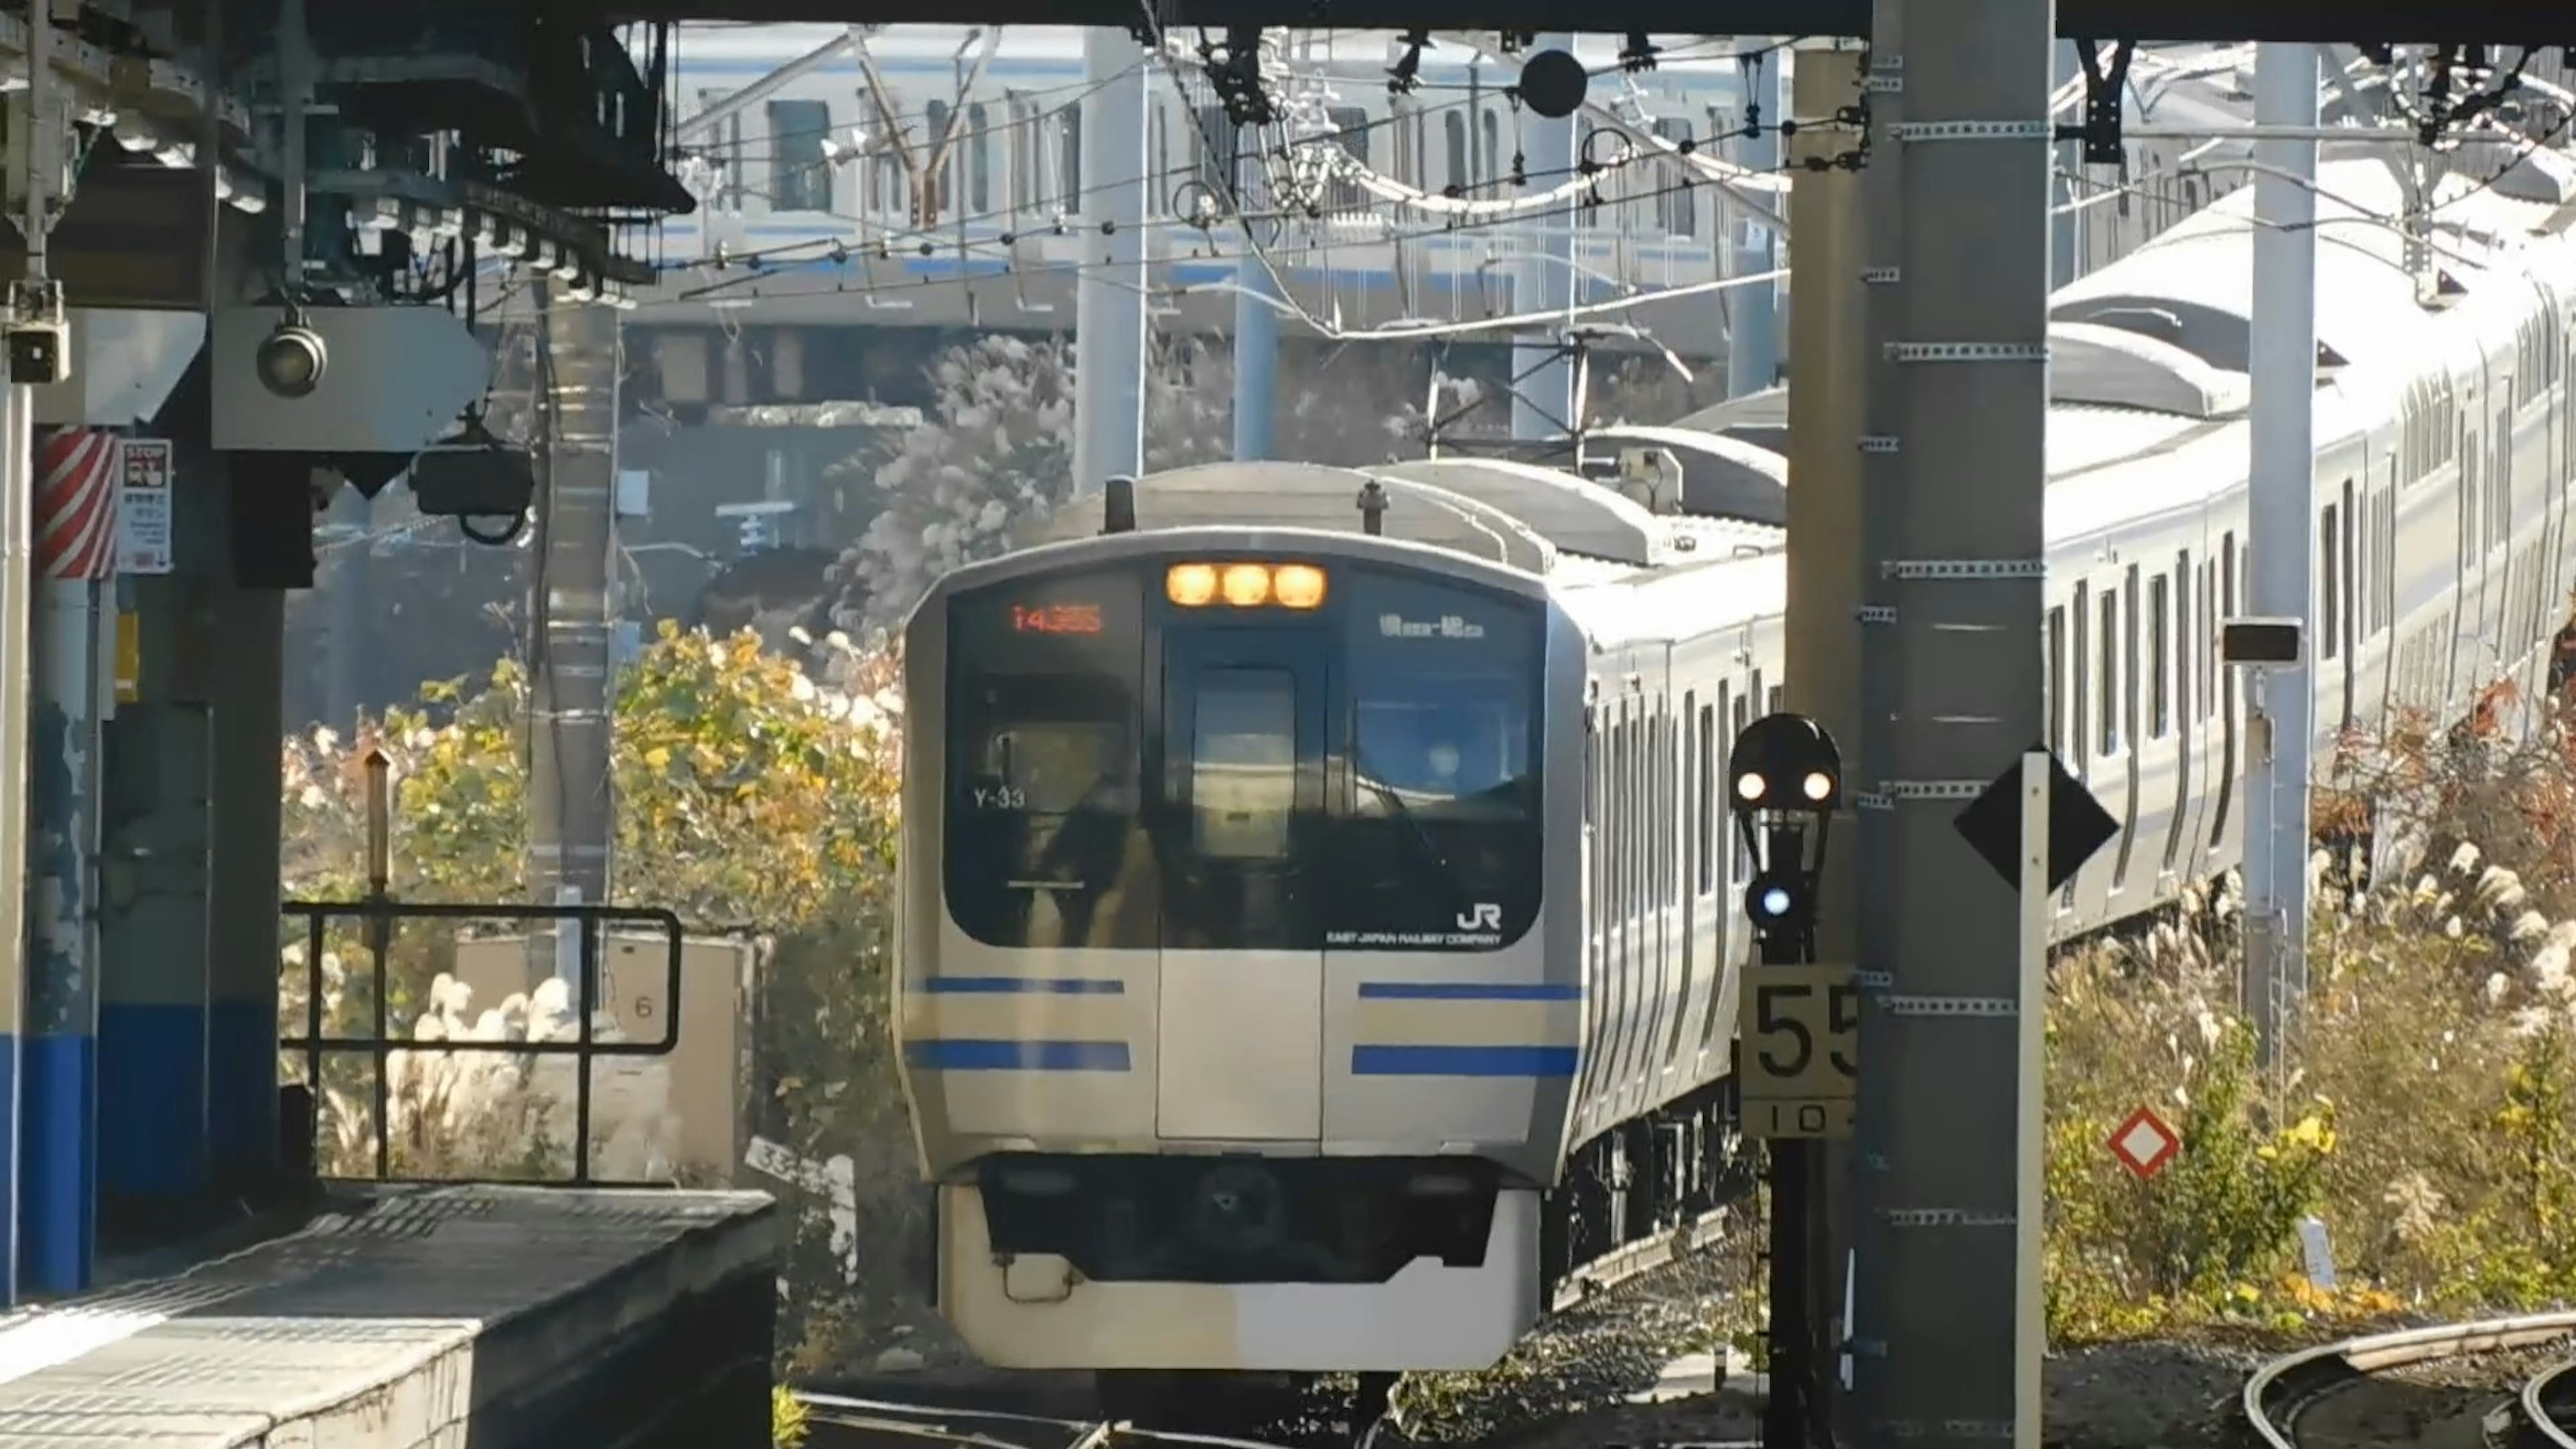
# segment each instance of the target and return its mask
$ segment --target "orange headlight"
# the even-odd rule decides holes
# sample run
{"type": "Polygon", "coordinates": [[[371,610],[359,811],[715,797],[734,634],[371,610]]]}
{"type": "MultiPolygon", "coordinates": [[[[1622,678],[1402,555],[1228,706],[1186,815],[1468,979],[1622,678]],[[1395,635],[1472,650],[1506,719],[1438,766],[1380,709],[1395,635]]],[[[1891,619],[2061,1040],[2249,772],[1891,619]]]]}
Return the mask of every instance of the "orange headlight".
{"type": "Polygon", "coordinates": [[[1200,563],[1175,564],[1168,570],[1166,583],[1167,597],[1174,604],[1185,607],[1202,607],[1214,599],[1218,586],[1217,570],[1211,565],[1200,563]]]}
{"type": "Polygon", "coordinates": [[[1227,566],[1222,573],[1221,592],[1227,603],[1237,607],[1256,607],[1270,600],[1271,576],[1268,568],[1260,564],[1239,563],[1227,566]]]}
{"type": "Polygon", "coordinates": [[[1278,567],[1272,575],[1272,589],[1275,599],[1281,606],[1295,610],[1309,610],[1319,607],[1326,594],[1326,577],[1321,569],[1311,565],[1291,564],[1278,567]]]}

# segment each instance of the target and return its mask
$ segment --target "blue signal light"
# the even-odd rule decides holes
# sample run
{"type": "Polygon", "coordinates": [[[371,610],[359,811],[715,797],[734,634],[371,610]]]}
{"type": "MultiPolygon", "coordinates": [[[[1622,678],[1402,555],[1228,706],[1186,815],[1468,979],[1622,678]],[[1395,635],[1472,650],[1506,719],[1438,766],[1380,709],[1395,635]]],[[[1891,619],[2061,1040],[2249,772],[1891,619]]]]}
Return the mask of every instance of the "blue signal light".
{"type": "Polygon", "coordinates": [[[1760,906],[1766,916],[1776,918],[1785,916],[1791,908],[1792,900],[1790,893],[1784,888],[1775,886],[1764,891],[1760,898],[1760,906]]]}

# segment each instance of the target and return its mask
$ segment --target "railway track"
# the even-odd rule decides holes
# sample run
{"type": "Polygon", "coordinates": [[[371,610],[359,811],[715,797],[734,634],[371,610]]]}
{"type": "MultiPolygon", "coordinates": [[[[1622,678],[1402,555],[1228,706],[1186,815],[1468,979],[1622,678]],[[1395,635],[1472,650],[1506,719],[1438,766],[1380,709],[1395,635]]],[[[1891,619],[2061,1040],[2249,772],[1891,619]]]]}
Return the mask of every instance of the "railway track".
{"type": "Polygon", "coordinates": [[[2564,1423],[2576,1394],[2576,1360],[2555,1364],[2524,1382],[2518,1394],[2503,1398],[2493,1385],[2434,1381],[2422,1371],[2439,1364],[2523,1352],[2576,1337],[2576,1313],[2561,1312],[2367,1335],[2300,1351],[2268,1363],[2247,1379],[2241,1399],[2244,1422],[2262,1449],[2576,1449],[2564,1423]]]}
{"type": "Polygon", "coordinates": [[[2525,1382],[2515,1405],[2524,1441],[2534,1449],[2576,1449],[2576,1357],[2549,1365],[2525,1382]]]}
{"type": "Polygon", "coordinates": [[[1276,1449],[1253,1440],[1152,1430],[1121,1421],[1089,1421],[801,1392],[795,1396],[805,1406],[815,1449],[919,1449],[925,1445],[955,1446],[959,1449],[1116,1449],[1117,1445],[1201,1446],[1205,1449],[1276,1449]]]}

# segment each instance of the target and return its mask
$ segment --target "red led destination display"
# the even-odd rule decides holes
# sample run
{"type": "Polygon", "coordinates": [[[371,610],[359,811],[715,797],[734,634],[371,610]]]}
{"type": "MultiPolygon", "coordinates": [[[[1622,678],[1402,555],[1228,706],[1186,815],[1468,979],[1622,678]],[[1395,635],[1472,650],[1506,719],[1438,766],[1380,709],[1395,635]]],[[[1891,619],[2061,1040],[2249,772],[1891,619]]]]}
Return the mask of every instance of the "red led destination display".
{"type": "Polygon", "coordinates": [[[1098,604],[1072,603],[1014,604],[1009,607],[1013,631],[1022,634],[1053,635],[1098,635],[1104,631],[1102,611],[1098,604]]]}

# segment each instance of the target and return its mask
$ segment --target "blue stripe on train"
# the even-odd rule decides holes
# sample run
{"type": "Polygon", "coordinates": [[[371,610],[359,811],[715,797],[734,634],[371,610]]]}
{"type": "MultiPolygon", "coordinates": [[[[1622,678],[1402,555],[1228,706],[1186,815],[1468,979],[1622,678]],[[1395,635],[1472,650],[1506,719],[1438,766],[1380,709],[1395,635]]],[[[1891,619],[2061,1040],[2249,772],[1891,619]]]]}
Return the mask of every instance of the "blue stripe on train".
{"type": "Polygon", "coordinates": [[[1070,1041],[979,1039],[926,1039],[906,1043],[906,1063],[918,1069],[957,1071],[1086,1071],[1125,1072],[1131,1069],[1129,1045],[1120,1041],[1070,1041]]]}
{"type": "Polygon", "coordinates": [[[1575,1074],[1578,1053],[1572,1046],[1494,1046],[1364,1045],[1353,1047],[1351,1071],[1354,1075],[1566,1078],[1575,1074]]]}
{"type": "Polygon", "coordinates": [[[1358,995],[1364,999],[1540,1001],[1569,1001],[1579,999],[1580,987],[1569,983],[1522,984],[1475,982],[1362,982],[1359,987],[1358,995]]]}
{"type": "Polygon", "coordinates": [[[934,976],[922,982],[924,991],[935,994],[1123,994],[1124,981],[1111,978],[1057,978],[934,976]]]}

